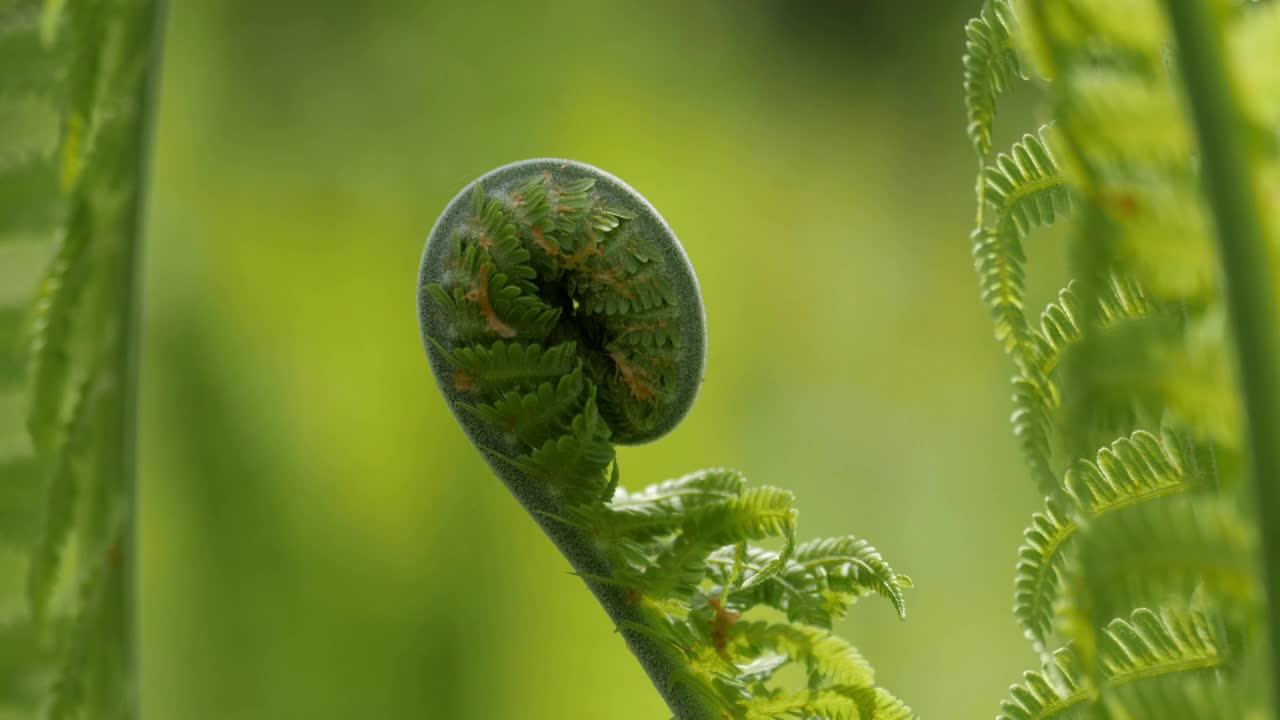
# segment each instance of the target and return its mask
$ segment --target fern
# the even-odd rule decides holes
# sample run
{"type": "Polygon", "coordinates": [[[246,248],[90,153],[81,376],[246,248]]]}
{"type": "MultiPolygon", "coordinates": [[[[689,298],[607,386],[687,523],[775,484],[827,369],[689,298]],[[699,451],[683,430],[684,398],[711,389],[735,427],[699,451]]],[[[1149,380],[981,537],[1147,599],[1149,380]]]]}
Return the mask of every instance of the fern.
{"type": "Polygon", "coordinates": [[[14,587],[27,587],[26,609],[5,635],[31,640],[6,649],[20,669],[0,673],[31,684],[22,692],[0,693],[0,714],[34,718],[135,717],[130,610],[124,600],[130,584],[123,540],[131,536],[132,478],[134,272],[155,56],[157,6],[148,0],[60,1],[13,0],[0,7],[0,192],[0,243],[39,246],[48,266],[5,268],[10,279],[31,290],[30,302],[0,307],[0,396],[18,397],[27,422],[21,437],[0,437],[13,454],[0,459],[0,553],[20,553],[26,561],[15,564],[27,577],[5,578],[14,587]]]}
{"type": "MultiPolygon", "coordinates": [[[[982,159],[978,196],[979,273],[983,296],[996,319],[997,337],[1014,364],[1014,431],[1045,504],[1025,533],[1016,569],[1015,617],[1040,653],[1054,635],[1070,641],[1005,701],[1003,718],[1094,717],[1111,718],[1240,717],[1267,702],[1249,678],[1263,650],[1256,627],[1267,622],[1257,579],[1255,529],[1233,509],[1251,503],[1233,495],[1248,486],[1237,462],[1218,463],[1243,448],[1254,470],[1260,518],[1280,503],[1272,490],[1280,459],[1271,438],[1280,423],[1280,393],[1274,392],[1273,268],[1259,246],[1269,231],[1254,200],[1258,176],[1280,167],[1280,147],[1273,142],[1278,107],[1273,58],[1280,41],[1275,4],[1180,0],[1022,0],[995,15],[990,3],[970,25],[965,85],[971,135],[982,159]],[[1032,328],[1022,311],[1026,256],[1021,241],[1033,229],[1062,220],[1069,210],[1077,222],[1068,242],[1071,281],[1032,328]],[[996,95],[1019,67],[1033,67],[1043,79],[1052,123],[988,165],[996,95]],[[1230,387],[1225,309],[1231,309],[1245,393],[1230,387]],[[1016,48],[1017,59],[1003,64],[988,49],[1016,48]],[[1215,233],[1226,273],[1213,273],[1215,233]],[[1160,439],[1139,428],[1164,425],[1160,439]],[[1235,415],[1242,409],[1250,415],[1248,428],[1235,415]]],[[[1264,555],[1273,566],[1280,552],[1263,543],[1264,555]]],[[[1280,648],[1280,633],[1271,622],[1272,645],[1280,648]]]]}
{"type": "Polygon", "coordinates": [[[1067,475],[1064,485],[1066,503],[1054,498],[1047,499],[1044,512],[1035,514],[1018,553],[1014,612],[1028,637],[1040,647],[1045,643],[1052,623],[1054,602],[1057,597],[1072,541],[1081,523],[1146,502],[1185,491],[1190,484],[1188,459],[1181,456],[1177,441],[1167,434],[1163,441],[1144,431],[1138,431],[1129,438],[1119,440],[1099,452],[1096,461],[1080,461],[1067,475]]]}
{"type": "Polygon", "coordinates": [[[708,469],[632,491],[623,488],[613,443],[649,441],[668,431],[688,409],[700,383],[705,349],[701,302],[692,270],[669,229],[643,199],[615,178],[588,166],[564,161],[529,161],[500,168],[477,181],[453,201],[433,230],[423,257],[419,307],[426,349],[439,385],[466,432],[520,502],[533,514],[597,597],[678,718],[910,718],[910,710],[874,684],[872,668],[854,648],[830,630],[855,599],[872,592],[887,597],[905,617],[903,588],[911,586],[867,542],[850,537],[797,543],[795,497],[781,488],[748,485],[741,472],[708,469]],[[801,668],[807,680],[802,688],[790,687],[777,670],[789,664],[801,668]],[[781,623],[756,608],[780,609],[788,618],[781,623]]]}
{"type": "Polygon", "coordinates": [[[980,158],[990,153],[992,126],[996,112],[996,102],[999,95],[1019,73],[1018,59],[1010,43],[1010,29],[1012,22],[1012,11],[1007,0],[993,0],[985,4],[979,16],[966,25],[966,52],[964,58],[964,84],[969,136],[980,158]]]}
{"type": "Polygon", "coordinates": [[[1199,612],[1166,610],[1159,614],[1140,608],[1129,619],[1113,619],[1104,629],[1098,650],[1098,664],[1102,669],[1096,681],[1083,669],[1076,648],[1069,646],[1057,651],[1041,671],[1026,672],[1022,683],[1011,688],[1010,697],[1002,702],[998,720],[1047,720],[1051,718],[1088,717],[1088,705],[1100,693],[1112,694],[1133,684],[1144,684],[1175,674],[1207,672],[1224,666],[1228,659],[1221,650],[1211,619],[1199,612]]]}

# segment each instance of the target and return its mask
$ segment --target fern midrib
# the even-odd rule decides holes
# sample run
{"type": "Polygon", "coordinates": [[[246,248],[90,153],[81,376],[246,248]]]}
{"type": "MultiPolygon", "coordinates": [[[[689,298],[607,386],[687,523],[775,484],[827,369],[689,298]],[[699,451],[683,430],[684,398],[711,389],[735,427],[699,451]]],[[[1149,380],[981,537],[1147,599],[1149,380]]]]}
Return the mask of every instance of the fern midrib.
{"type": "MultiPolygon", "coordinates": [[[[1068,517],[1061,526],[1061,531],[1046,545],[1045,560],[1040,567],[1041,572],[1037,572],[1036,597],[1042,597],[1046,594],[1043,589],[1049,575],[1048,568],[1052,567],[1052,562],[1066,543],[1079,529],[1078,522],[1068,517]]],[[[1108,505],[1097,511],[1085,511],[1091,519],[1095,519],[1116,511],[1135,506],[1146,502],[1180,493],[1186,489],[1186,482],[1180,481],[1176,484],[1152,490],[1129,497],[1114,504],[1108,505]]],[[[1041,603],[1034,603],[1032,607],[1038,607],[1041,603]]]]}
{"type": "Polygon", "coordinates": [[[1013,207],[1042,191],[1066,185],[1066,179],[1061,174],[1049,177],[1037,179],[1030,182],[1017,184],[1006,198],[1000,213],[1002,226],[1009,222],[1007,215],[1013,207]]]}
{"type": "Polygon", "coordinates": [[[641,497],[629,497],[623,501],[616,500],[606,503],[608,507],[615,510],[646,506],[680,498],[715,498],[729,500],[738,496],[727,491],[701,490],[690,490],[688,491],[676,491],[659,495],[653,495],[641,497]]]}
{"type": "MultiPolygon", "coordinates": [[[[1113,689],[1134,682],[1177,673],[1218,668],[1226,664],[1226,659],[1218,654],[1206,657],[1174,661],[1126,673],[1103,680],[1101,684],[1105,689],[1113,689]]],[[[1089,688],[1082,688],[1064,697],[1058,702],[1045,706],[1040,713],[1033,716],[1033,720],[1045,720],[1090,698],[1089,688]]]]}

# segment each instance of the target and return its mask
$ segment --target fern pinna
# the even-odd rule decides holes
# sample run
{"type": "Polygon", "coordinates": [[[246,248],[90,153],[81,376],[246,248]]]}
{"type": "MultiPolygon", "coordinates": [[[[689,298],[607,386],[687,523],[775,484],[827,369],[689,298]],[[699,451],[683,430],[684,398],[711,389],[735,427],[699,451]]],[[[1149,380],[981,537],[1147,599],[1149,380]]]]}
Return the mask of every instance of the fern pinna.
{"type": "MultiPolygon", "coordinates": [[[[1277,361],[1242,338],[1275,333],[1265,323],[1247,327],[1231,294],[1242,273],[1229,262],[1243,222],[1224,215],[1250,216],[1250,206],[1220,202],[1223,192],[1270,197],[1259,222],[1270,246],[1280,238],[1280,3],[1213,0],[989,0],[969,26],[964,75],[970,137],[979,157],[974,259],[997,338],[1014,366],[1012,427],[1046,505],[1026,531],[1016,568],[1015,616],[1044,661],[1002,704],[1002,720],[1097,716],[1109,718],[1233,718],[1270,716],[1266,596],[1255,569],[1260,560],[1253,516],[1266,518],[1275,468],[1266,418],[1275,401],[1245,373],[1246,393],[1233,386],[1232,341],[1244,369],[1277,361]],[[1067,220],[1070,283],[1034,322],[1024,309],[1027,256],[1041,250],[1038,229],[1067,220]],[[997,102],[1015,79],[1041,77],[1053,122],[995,155],[992,151],[997,102]],[[1228,271],[1216,273],[1215,236],[1228,271]],[[1248,408],[1253,434],[1238,419],[1248,408]],[[1226,330],[1229,304],[1236,333],[1226,330]],[[1230,155],[1237,139],[1248,150],[1230,155]]],[[[1256,257],[1254,288],[1275,282],[1271,246],[1256,257]]],[[[1263,294],[1255,317],[1270,317],[1274,297],[1263,294]]]]}
{"type": "Polygon", "coordinates": [[[749,486],[740,472],[724,469],[703,470],[635,490],[624,489],[613,443],[644,443],[669,431],[689,409],[702,379],[706,332],[697,281],[682,248],[654,208],[620,180],[591,166],[564,160],[531,160],[504,166],[473,182],[450,204],[429,236],[421,268],[419,299],[421,327],[433,372],[455,416],[495,472],[554,542],[601,603],[677,718],[802,718],[899,720],[912,717],[911,711],[875,684],[870,664],[830,629],[856,598],[873,593],[886,597],[905,616],[902,589],[910,585],[865,541],[851,536],[797,543],[793,494],[775,487],[749,486]],[[799,666],[806,681],[792,688],[776,673],[788,665],[799,666]],[[777,550],[754,545],[771,538],[777,550]]]}
{"type": "Polygon", "coordinates": [[[156,67],[157,4],[148,0],[0,1],[0,283],[0,418],[0,425],[0,717],[134,719],[137,711],[133,650],[133,449],[135,273],[145,150],[150,116],[150,92],[156,67]]]}

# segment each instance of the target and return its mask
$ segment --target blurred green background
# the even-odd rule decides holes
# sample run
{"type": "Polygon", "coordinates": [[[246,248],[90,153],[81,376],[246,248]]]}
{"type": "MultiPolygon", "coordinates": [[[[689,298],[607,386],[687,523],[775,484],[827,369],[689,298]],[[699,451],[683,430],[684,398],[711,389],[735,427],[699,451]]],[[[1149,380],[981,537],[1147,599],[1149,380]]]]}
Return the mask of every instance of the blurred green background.
{"type": "Polygon", "coordinates": [[[434,217],[461,186],[494,165],[544,155],[581,159],[619,175],[649,198],[680,236],[702,280],[711,346],[703,394],[688,419],[666,440],[622,451],[623,482],[634,487],[709,465],[735,465],[755,480],[798,492],[802,535],[859,533],[916,580],[905,625],[882,600],[864,600],[842,629],[878,667],[881,682],[931,719],[992,717],[1003,692],[1034,659],[1010,617],[1015,548],[1036,500],[1008,431],[1007,371],[979,302],[968,249],[974,162],[965,135],[960,83],[963,24],[978,2],[656,0],[639,4],[561,0],[537,3],[182,0],[171,5],[147,236],[141,449],[142,675],[145,717],[163,720],[335,718],[666,718],[664,706],[580,582],[483,465],[433,387],[415,319],[417,259],[434,217]]]}

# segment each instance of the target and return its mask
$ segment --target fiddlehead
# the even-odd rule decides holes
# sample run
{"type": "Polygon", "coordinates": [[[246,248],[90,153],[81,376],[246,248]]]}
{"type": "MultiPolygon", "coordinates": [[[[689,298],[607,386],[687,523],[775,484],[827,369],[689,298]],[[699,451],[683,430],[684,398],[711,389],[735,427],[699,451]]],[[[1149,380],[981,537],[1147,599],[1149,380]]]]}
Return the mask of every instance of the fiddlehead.
{"type": "Polygon", "coordinates": [[[901,589],[910,585],[866,542],[850,537],[796,544],[796,513],[792,493],[773,487],[750,487],[736,470],[704,470],[631,492],[620,486],[621,474],[613,444],[647,442],[671,430],[690,408],[702,379],[706,333],[699,289],[692,268],[670,228],[639,194],[608,173],[580,163],[558,160],[532,160],[504,166],[476,180],[453,200],[432,230],[424,252],[419,283],[419,313],[424,342],[436,380],[457,420],[503,482],[558,547],[603,606],[678,718],[909,718],[910,710],[875,685],[873,671],[855,649],[829,631],[857,597],[878,592],[905,613],[901,589]],[[804,690],[787,689],[774,674],[787,663],[803,666],[810,681],[804,690]],[[759,606],[785,611],[787,623],[748,615],[759,606]],[[782,544],[776,551],[750,545],[770,537],[782,544]]]}

